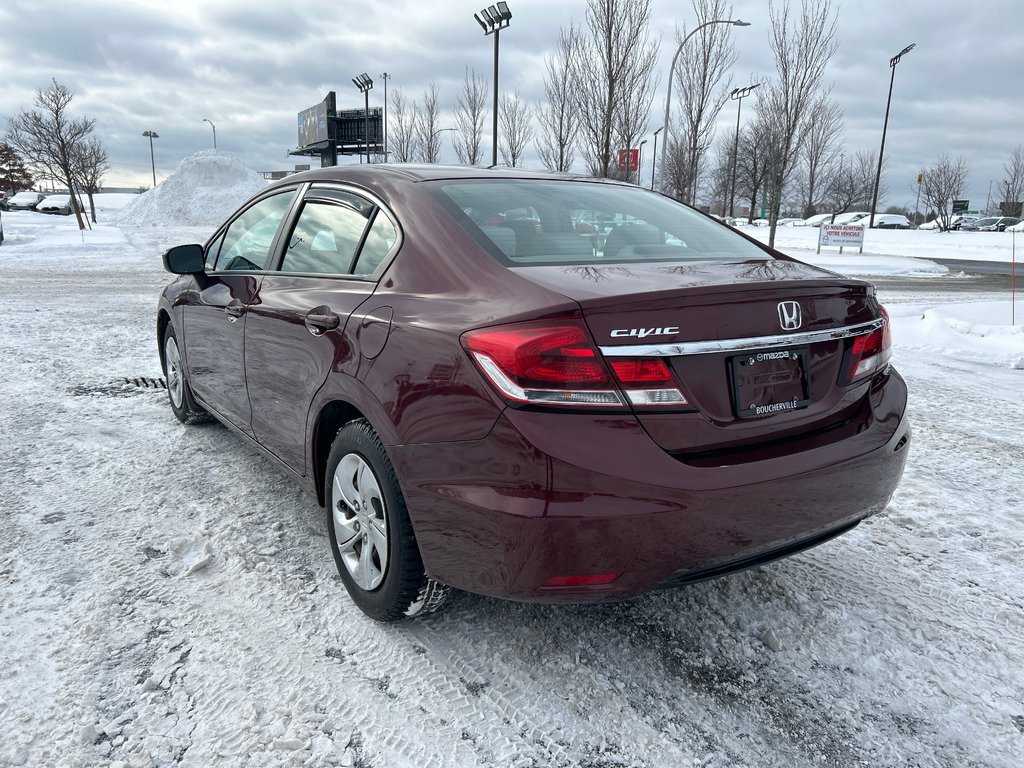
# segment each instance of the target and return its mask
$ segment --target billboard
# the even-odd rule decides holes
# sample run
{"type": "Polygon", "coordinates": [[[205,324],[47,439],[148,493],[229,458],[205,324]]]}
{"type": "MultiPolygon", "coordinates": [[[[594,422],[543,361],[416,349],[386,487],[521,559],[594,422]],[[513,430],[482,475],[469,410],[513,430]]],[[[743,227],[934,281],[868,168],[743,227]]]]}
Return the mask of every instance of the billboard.
{"type": "Polygon", "coordinates": [[[298,147],[307,147],[329,140],[328,121],[328,99],[298,113],[298,147]]]}

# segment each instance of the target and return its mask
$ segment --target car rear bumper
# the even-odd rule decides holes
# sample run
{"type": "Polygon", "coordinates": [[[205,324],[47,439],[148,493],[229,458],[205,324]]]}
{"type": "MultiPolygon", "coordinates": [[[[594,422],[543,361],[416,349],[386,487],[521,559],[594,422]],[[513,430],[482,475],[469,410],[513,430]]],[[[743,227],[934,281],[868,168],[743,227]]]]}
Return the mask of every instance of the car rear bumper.
{"type": "Polygon", "coordinates": [[[560,414],[507,410],[486,439],[470,442],[388,447],[406,498],[427,573],[435,579],[467,591],[519,600],[557,602],[595,602],[621,599],[646,590],[700,580],[766,562],[823,542],[885,507],[902,474],[911,432],[905,418],[906,386],[893,371],[869,393],[870,409],[864,428],[829,445],[818,443],[784,455],[727,466],[693,467],[661,450],[630,415],[560,414]],[[619,574],[608,584],[578,587],[547,587],[550,578],[592,575],[619,574]]]}

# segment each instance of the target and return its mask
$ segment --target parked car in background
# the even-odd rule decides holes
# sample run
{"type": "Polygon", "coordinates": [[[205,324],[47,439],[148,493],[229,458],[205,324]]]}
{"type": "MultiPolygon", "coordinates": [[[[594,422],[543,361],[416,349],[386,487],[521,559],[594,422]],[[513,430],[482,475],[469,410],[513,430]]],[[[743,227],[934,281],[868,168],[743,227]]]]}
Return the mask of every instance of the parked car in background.
{"type": "Polygon", "coordinates": [[[788,556],[841,534],[885,507],[902,474],[910,440],[906,385],[890,364],[890,323],[872,285],[802,263],[682,204],[631,184],[519,171],[437,166],[350,165],[300,173],[273,183],[242,206],[205,243],[172,247],[162,258],[175,277],[160,296],[155,334],[172,411],[185,424],[215,417],[284,469],[325,507],[325,532],[341,579],[355,604],[374,619],[393,620],[436,607],[450,587],[498,597],[553,603],[613,602],[650,589],[679,586],[788,556]],[[580,220],[608,222],[606,236],[575,232],[580,220]],[[537,218],[517,221],[513,212],[529,208],[537,218]]]}
{"type": "Polygon", "coordinates": [[[1007,227],[1015,225],[1022,221],[1019,217],[985,217],[972,222],[961,224],[960,229],[964,231],[1004,231],[1007,227]]]}
{"type": "Polygon", "coordinates": [[[833,222],[826,221],[825,223],[832,223],[838,225],[846,225],[856,223],[862,219],[869,216],[869,213],[865,212],[842,212],[844,213],[837,214],[833,222]]]}
{"type": "Polygon", "coordinates": [[[801,226],[820,227],[822,223],[827,223],[831,221],[832,215],[831,213],[824,213],[815,215],[798,222],[794,223],[794,226],[801,226]]]}
{"type": "Polygon", "coordinates": [[[49,195],[36,205],[36,210],[43,213],[66,215],[70,215],[73,211],[72,203],[70,195],[64,194],[56,194],[54,195],[49,195]]]}
{"type": "Polygon", "coordinates": [[[964,225],[973,223],[980,219],[980,216],[972,214],[957,214],[951,218],[950,225],[950,229],[955,230],[960,230],[964,225]]]}
{"type": "Polygon", "coordinates": [[[1006,231],[1012,231],[1017,232],[1024,231],[1024,221],[1019,222],[1019,223],[1006,227],[1006,231]]]}
{"type": "Polygon", "coordinates": [[[35,210],[36,206],[46,197],[43,193],[24,191],[16,194],[7,201],[7,210],[35,210]]]}
{"type": "MultiPolygon", "coordinates": [[[[874,221],[875,228],[884,229],[910,229],[911,225],[910,221],[905,215],[897,214],[876,214],[874,221]]],[[[871,217],[864,217],[854,222],[862,225],[867,226],[871,217]]]]}

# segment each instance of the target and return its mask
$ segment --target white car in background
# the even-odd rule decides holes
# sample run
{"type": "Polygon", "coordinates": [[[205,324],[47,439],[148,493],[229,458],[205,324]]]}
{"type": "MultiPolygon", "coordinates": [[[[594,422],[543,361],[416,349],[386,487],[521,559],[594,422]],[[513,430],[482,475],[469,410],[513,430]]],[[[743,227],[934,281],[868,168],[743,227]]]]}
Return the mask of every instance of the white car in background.
{"type": "Polygon", "coordinates": [[[798,223],[795,223],[794,226],[801,226],[820,227],[822,223],[827,223],[831,221],[832,215],[831,213],[824,213],[822,214],[818,214],[805,219],[798,223]]]}
{"type": "Polygon", "coordinates": [[[34,210],[36,205],[44,199],[46,195],[36,192],[24,191],[16,194],[12,197],[5,200],[7,210],[34,210]]]}
{"type": "Polygon", "coordinates": [[[50,195],[45,198],[35,206],[36,210],[43,213],[66,215],[70,215],[73,211],[70,194],[55,194],[50,195]]]}
{"type": "Polygon", "coordinates": [[[1020,232],[1024,232],[1024,220],[1019,223],[1006,227],[1006,231],[1020,232]]]}
{"type": "MultiPolygon", "coordinates": [[[[899,214],[876,214],[874,218],[874,227],[882,229],[911,229],[910,221],[905,215],[899,214]]],[[[853,222],[867,227],[870,221],[870,215],[859,219],[855,222],[853,222]]]]}

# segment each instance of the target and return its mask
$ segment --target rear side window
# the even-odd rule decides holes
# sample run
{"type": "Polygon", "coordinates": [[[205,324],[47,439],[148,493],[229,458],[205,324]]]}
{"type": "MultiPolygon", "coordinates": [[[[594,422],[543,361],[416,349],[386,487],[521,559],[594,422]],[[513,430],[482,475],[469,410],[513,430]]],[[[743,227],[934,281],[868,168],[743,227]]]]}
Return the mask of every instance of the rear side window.
{"type": "Polygon", "coordinates": [[[365,214],[345,205],[319,201],[310,201],[305,204],[290,238],[281,266],[281,272],[321,274],[346,274],[350,272],[368,223],[365,214]]]}
{"type": "Polygon", "coordinates": [[[398,230],[387,214],[375,203],[357,194],[335,188],[314,188],[309,192],[290,235],[280,266],[280,271],[299,274],[367,277],[372,275],[397,245],[399,238],[398,230]]]}
{"type": "Polygon", "coordinates": [[[509,265],[563,265],[684,261],[731,261],[764,260],[771,258],[765,251],[726,226],[668,198],[639,188],[597,182],[530,180],[485,180],[428,182],[432,191],[463,228],[500,261],[509,265]]]}

